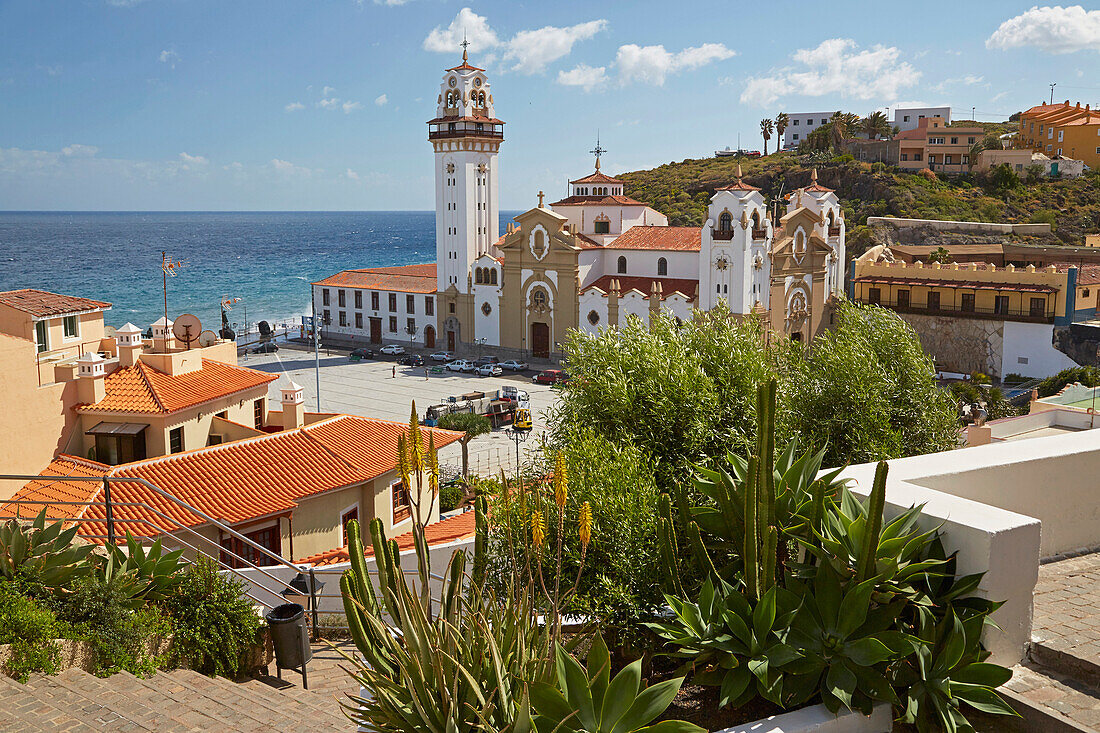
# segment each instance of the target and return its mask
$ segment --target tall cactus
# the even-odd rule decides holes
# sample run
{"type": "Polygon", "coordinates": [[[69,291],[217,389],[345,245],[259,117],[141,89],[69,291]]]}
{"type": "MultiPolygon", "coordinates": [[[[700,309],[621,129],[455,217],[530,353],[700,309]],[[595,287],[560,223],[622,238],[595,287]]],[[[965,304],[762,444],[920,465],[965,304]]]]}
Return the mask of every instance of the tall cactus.
{"type": "Polygon", "coordinates": [[[683,590],[679,575],[678,564],[679,550],[672,515],[672,504],[669,495],[662,493],[659,499],[657,527],[660,568],[665,590],[671,594],[682,595],[683,590]]]}
{"type": "Polygon", "coordinates": [[[744,522],[745,528],[742,558],[744,566],[745,581],[749,597],[755,599],[760,597],[759,534],[758,512],[759,504],[757,492],[759,485],[760,462],[758,456],[754,456],[749,459],[748,479],[744,489],[744,522]]]}
{"type": "Polygon", "coordinates": [[[475,499],[475,532],[473,566],[473,580],[475,587],[482,588],[485,576],[488,527],[487,512],[487,499],[482,495],[478,495],[475,499]]]}
{"type": "Polygon", "coordinates": [[[877,556],[883,521],[883,515],[885,504],[885,493],[888,468],[886,462],[880,462],[877,466],[873,484],[868,503],[866,522],[864,526],[864,535],[856,571],[856,582],[862,582],[868,580],[876,574],[877,556]]]}

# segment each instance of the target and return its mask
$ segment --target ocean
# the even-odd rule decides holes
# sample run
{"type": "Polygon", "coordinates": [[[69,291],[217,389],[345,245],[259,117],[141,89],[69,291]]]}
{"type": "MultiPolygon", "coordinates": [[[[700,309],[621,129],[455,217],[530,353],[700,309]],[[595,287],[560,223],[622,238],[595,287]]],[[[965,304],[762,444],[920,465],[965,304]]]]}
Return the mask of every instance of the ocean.
{"type": "MultiPolygon", "coordinates": [[[[143,329],[164,314],[161,251],[185,265],[168,282],[168,309],[170,319],[186,312],[199,316],[205,330],[220,328],[219,303],[226,297],[241,299],[228,316],[237,329],[262,321],[297,324],[310,308],[310,283],[344,269],[421,263],[435,261],[434,212],[208,212],[158,213],[132,212],[0,212],[0,290],[35,288],[112,302],[113,306],[106,314],[106,324],[117,327],[129,320],[143,329]]],[[[516,212],[502,213],[500,231],[516,212]]]]}

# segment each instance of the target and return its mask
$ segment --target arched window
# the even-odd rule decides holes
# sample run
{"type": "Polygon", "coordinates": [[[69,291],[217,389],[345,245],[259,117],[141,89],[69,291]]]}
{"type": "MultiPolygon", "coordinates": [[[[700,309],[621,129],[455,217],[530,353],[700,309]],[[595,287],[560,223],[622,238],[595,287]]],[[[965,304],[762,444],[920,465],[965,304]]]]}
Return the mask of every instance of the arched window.
{"type": "Polygon", "coordinates": [[[668,264],[666,258],[662,257],[657,260],[657,276],[667,276],[668,264]]]}
{"type": "Polygon", "coordinates": [[[480,268],[476,268],[475,273],[475,283],[479,284],[483,283],[483,270],[480,268]]]}
{"type": "Polygon", "coordinates": [[[724,211],[719,218],[719,232],[728,232],[732,231],[732,216],[728,211],[724,211]]]}
{"type": "Polygon", "coordinates": [[[498,285],[498,279],[497,272],[494,268],[489,271],[490,277],[490,284],[494,285],[498,285]]]}
{"type": "Polygon", "coordinates": [[[619,256],[617,260],[617,274],[626,274],[627,268],[627,261],[625,256],[619,256]]]}
{"type": "Polygon", "coordinates": [[[545,309],[547,301],[547,296],[545,291],[541,289],[535,289],[531,295],[531,302],[533,307],[537,309],[545,309]]]}
{"type": "Polygon", "coordinates": [[[751,217],[752,227],[754,231],[759,231],[761,228],[761,220],[760,216],[759,211],[754,210],[751,217]]]}

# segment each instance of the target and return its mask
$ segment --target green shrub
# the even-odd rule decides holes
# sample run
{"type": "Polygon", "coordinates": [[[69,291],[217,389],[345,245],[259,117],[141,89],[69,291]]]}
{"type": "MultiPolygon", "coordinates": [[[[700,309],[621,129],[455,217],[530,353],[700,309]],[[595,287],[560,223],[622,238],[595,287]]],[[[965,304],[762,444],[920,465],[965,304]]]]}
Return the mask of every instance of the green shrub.
{"type": "Polygon", "coordinates": [[[454,510],[465,497],[466,493],[465,487],[458,483],[452,483],[441,487],[439,495],[439,508],[441,512],[446,512],[454,510]]]}
{"type": "Polygon", "coordinates": [[[1046,223],[1050,225],[1052,232],[1056,231],[1057,218],[1058,212],[1052,209],[1042,209],[1032,213],[1029,219],[1030,223],[1046,223]]]}
{"type": "Polygon", "coordinates": [[[1023,375],[1016,373],[1009,373],[1004,376],[1002,380],[1005,385],[1015,385],[1024,383],[1030,380],[1029,378],[1023,375]]]}
{"type": "Polygon", "coordinates": [[[59,632],[56,618],[50,609],[19,593],[12,583],[0,580],[0,644],[11,644],[11,657],[4,668],[4,673],[24,683],[31,672],[41,672],[47,674],[57,674],[60,652],[55,640],[59,632]]]}
{"type": "Polygon", "coordinates": [[[171,653],[173,659],[183,662],[189,667],[205,674],[233,677],[244,671],[241,666],[243,659],[256,642],[262,624],[248,597],[244,594],[244,583],[219,573],[216,563],[208,559],[199,559],[188,568],[176,592],[163,600],[160,605],[170,616],[174,637],[171,653]]]}
{"type": "Polygon", "coordinates": [[[1070,384],[1079,383],[1088,387],[1100,386],[1100,369],[1089,366],[1082,367],[1071,367],[1043,380],[1038,386],[1039,397],[1045,397],[1054,395],[1070,384]]]}

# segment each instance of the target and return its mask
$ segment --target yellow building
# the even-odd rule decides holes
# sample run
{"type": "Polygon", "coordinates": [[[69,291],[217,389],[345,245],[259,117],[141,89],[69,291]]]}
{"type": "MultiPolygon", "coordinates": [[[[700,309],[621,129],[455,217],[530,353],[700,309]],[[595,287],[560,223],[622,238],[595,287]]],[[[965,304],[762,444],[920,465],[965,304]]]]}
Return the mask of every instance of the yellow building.
{"type": "Polygon", "coordinates": [[[1092,169],[1100,168],[1100,113],[1092,110],[1087,103],[1083,108],[1079,102],[1073,105],[1067,100],[1060,104],[1041,104],[1022,113],[1020,119],[1020,130],[1015,139],[1016,147],[1044,153],[1049,157],[1060,156],[1081,160],[1092,169]]]}

